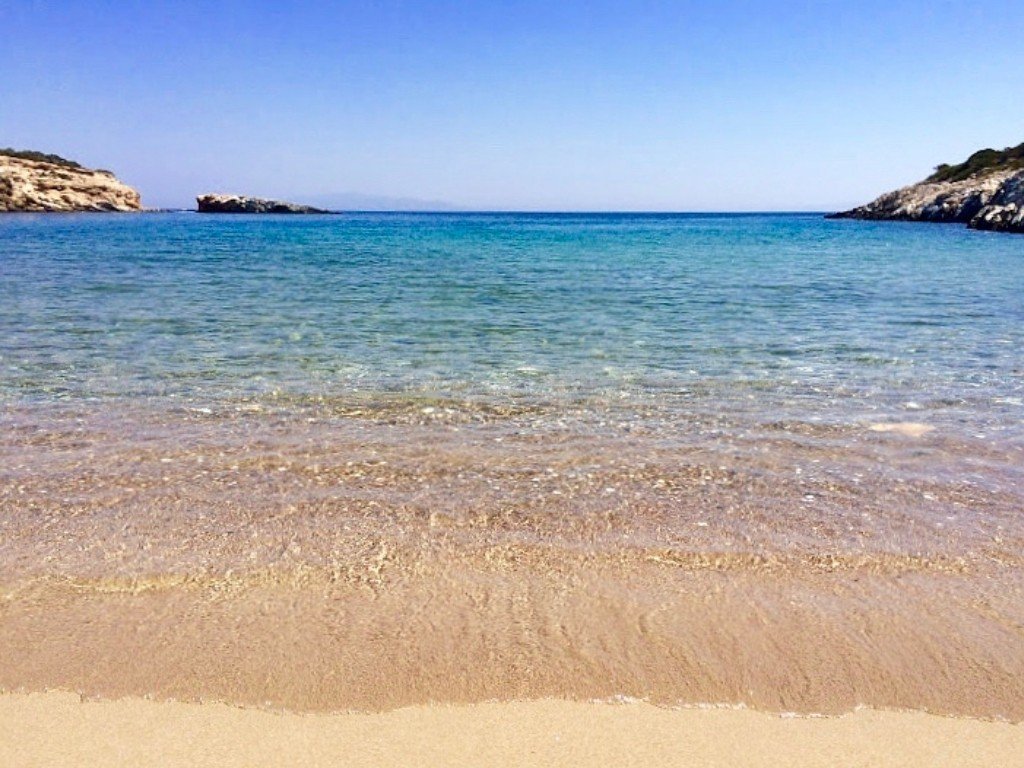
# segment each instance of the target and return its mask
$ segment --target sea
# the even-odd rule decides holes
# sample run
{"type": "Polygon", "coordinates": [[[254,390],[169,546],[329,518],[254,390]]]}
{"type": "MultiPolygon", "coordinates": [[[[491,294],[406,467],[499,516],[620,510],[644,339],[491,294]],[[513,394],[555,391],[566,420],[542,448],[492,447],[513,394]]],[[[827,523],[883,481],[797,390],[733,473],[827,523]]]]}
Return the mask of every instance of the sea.
{"type": "Polygon", "coordinates": [[[259,403],[366,402],[379,405],[428,400],[458,408],[561,408],[644,407],[677,419],[691,412],[732,413],[754,423],[791,419],[841,424],[897,418],[1019,441],[1024,413],[1024,239],[939,225],[830,221],[817,214],[349,214],[326,216],[227,216],[175,213],[134,215],[9,215],[0,219],[0,403],[129,401],[216,408],[241,401],[259,403]]]}

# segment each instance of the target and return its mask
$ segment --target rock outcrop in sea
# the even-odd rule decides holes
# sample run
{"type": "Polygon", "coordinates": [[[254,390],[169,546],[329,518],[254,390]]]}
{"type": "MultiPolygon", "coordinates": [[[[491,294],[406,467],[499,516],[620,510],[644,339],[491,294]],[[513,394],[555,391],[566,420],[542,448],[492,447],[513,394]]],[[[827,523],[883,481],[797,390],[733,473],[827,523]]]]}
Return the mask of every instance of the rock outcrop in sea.
{"type": "Polygon", "coordinates": [[[332,213],[330,211],[288,202],[253,197],[225,194],[206,194],[197,197],[198,213],[252,213],[261,214],[265,213],[284,214],[317,214],[332,213]]]}
{"type": "Polygon", "coordinates": [[[965,223],[974,229],[1024,233],[1024,144],[1000,151],[980,150],[959,166],[942,165],[929,177],[923,181],[883,195],[866,205],[843,212],[832,214],[828,218],[841,218],[965,223]]]}
{"type": "Polygon", "coordinates": [[[116,178],[110,171],[90,169],[55,155],[47,155],[37,152],[0,149],[0,212],[124,212],[141,210],[141,201],[139,193],[116,178]]]}

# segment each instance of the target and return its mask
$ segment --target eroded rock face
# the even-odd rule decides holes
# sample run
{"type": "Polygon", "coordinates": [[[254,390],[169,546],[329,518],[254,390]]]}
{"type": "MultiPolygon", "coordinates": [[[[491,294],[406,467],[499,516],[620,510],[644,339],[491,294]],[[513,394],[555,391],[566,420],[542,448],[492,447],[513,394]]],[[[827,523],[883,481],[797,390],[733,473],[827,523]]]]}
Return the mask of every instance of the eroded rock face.
{"type": "Polygon", "coordinates": [[[982,172],[965,179],[951,182],[922,182],[885,194],[868,204],[848,211],[832,214],[829,218],[842,218],[966,223],[972,228],[1024,233],[1024,171],[1018,169],[982,172]]]}
{"type": "Polygon", "coordinates": [[[309,206],[286,202],[252,197],[224,194],[206,194],[197,197],[198,212],[203,213],[273,213],[296,214],[310,214],[329,213],[331,212],[309,206]]]}
{"type": "Polygon", "coordinates": [[[118,180],[111,172],[25,159],[0,153],[0,212],[71,212],[78,211],[105,212],[141,210],[140,193],[118,180]]]}
{"type": "Polygon", "coordinates": [[[969,223],[970,227],[978,229],[1024,233],[1024,172],[1019,172],[1004,181],[997,193],[991,198],[989,202],[969,223]]]}

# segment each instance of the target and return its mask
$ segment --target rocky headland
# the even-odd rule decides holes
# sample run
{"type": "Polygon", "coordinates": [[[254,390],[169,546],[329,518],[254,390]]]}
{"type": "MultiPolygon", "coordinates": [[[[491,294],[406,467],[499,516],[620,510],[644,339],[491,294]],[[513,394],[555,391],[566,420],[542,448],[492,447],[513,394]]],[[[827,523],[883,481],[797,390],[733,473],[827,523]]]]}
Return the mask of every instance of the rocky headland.
{"type": "Polygon", "coordinates": [[[139,193],[116,178],[112,172],[86,168],[75,162],[54,155],[0,148],[0,212],[124,212],[141,210],[141,201],[139,193]]]}
{"type": "Polygon", "coordinates": [[[1024,233],[1024,143],[1000,151],[988,149],[974,153],[967,161],[956,165],[939,165],[931,176],[920,182],[885,194],[865,205],[848,211],[831,214],[828,218],[841,218],[964,223],[973,229],[1024,233]]]}
{"type": "Polygon", "coordinates": [[[324,214],[333,212],[313,207],[287,202],[253,197],[225,194],[207,194],[197,197],[197,211],[202,213],[291,214],[324,214]]]}

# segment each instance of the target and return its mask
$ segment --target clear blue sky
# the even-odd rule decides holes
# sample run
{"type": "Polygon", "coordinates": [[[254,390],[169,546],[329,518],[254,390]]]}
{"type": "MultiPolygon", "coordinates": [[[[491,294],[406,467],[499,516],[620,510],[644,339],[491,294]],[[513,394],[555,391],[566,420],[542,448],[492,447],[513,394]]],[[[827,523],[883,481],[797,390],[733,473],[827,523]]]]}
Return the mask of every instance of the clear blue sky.
{"type": "Polygon", "coordinates": [[[0,4],[0,144],[50,151],[113,170],[141,191],[149,206],[189,206],[199,191],[232,191],[303,199],[352,193],[446,201],[465,208],[576,210],[819,210],[846,207],[923,176],[938,162],[960,160],[976,148],[1024,142],[1024,15],[1018,2],[923,2],[539,2],[207,2],[8,0],[0,4]]]}

